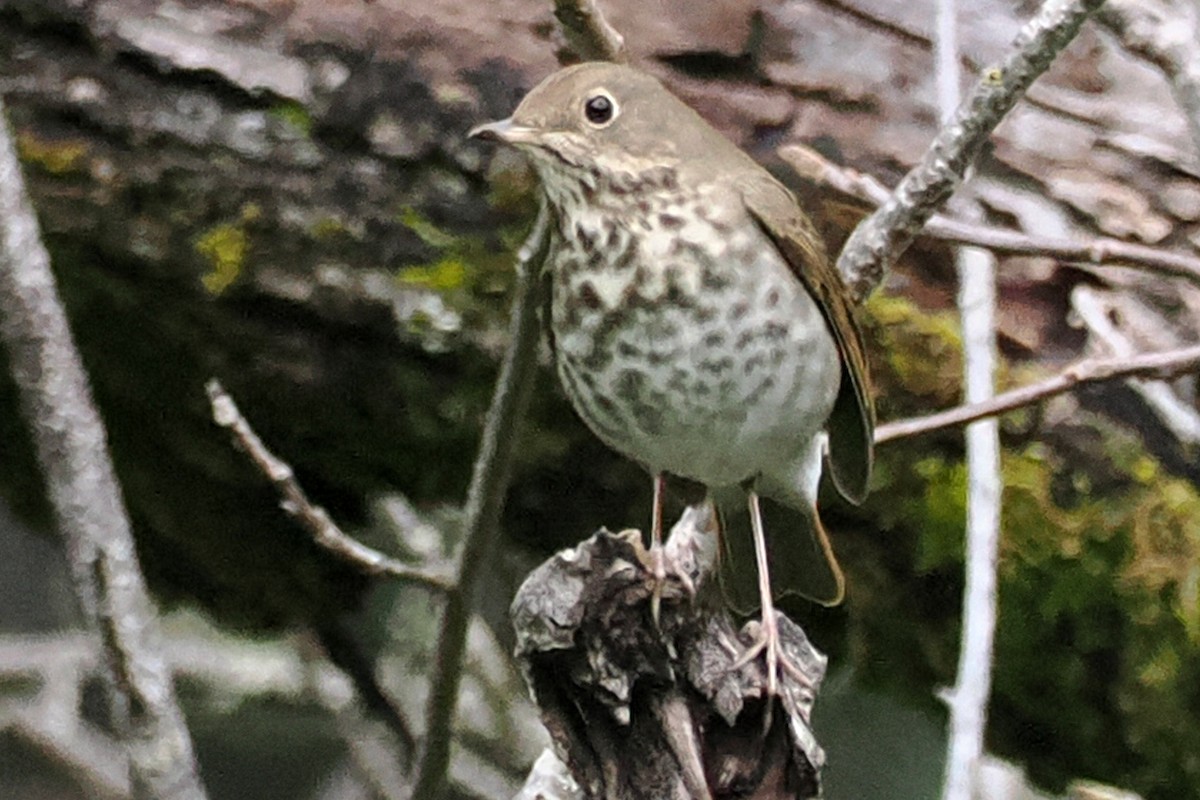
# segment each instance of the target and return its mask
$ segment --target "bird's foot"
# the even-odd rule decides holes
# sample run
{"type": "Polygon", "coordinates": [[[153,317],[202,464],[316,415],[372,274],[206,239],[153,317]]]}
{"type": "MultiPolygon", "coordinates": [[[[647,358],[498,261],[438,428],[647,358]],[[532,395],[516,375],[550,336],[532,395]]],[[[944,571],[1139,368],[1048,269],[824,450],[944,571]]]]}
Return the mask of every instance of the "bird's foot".
{"type": "Polygon", "coordinates": [[[734,671],[743,668],[758,658],[760,654],[764,656],[767,676],[766,694],[769,699],[779,695],[779,675],[781,670],[800,686],[809,689],[813,689],[813,681],[783,650],[779,632],[777,613],[771,608],[763,617],[761,622],[751,623],[747,627],[754,641],[750,645],[731,665],[730,670],[734,671]]]}

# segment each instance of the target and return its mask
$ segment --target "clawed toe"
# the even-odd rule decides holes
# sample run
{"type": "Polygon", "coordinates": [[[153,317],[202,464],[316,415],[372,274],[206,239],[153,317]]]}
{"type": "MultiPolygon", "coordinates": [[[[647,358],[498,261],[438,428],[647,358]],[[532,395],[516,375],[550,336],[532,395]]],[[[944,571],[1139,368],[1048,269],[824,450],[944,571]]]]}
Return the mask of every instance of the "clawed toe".
{"type": "Polygon", "coordinates": [[[767,678],[767,695],[773,697],[779,695],[779,675],[781,669],[794,682],[804,688],[813,688],[813,682],[806,674],[783,650],[778,628],[777,620],[772,609],[770,618],[765,615],[760,623],[752,623],[751,632],[754,640],[730,666],[730,671],[736,671],[751,663],[761,655],[764,655],[767,678]]]}

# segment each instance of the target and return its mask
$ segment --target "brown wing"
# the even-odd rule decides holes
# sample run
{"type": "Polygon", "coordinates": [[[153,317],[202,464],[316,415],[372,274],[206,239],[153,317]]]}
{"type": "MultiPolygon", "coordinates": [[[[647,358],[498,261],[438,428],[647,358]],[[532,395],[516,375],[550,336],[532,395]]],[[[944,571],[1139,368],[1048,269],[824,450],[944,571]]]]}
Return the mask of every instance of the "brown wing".
{"type": "Polygon", "coordinates": [[[845,370],[837,398],[828,424],[831,473],[839,493],[851,502],[859,503],[866,497],[873,460],[873,436],[875,416],[864,343],[847,290],[839,273],[829,261],[819,235],[790,192],[765,172],[748,175],[739,184],[746,208],[775,244],[794,272],[817,302],[836,340],[845,370]]]}

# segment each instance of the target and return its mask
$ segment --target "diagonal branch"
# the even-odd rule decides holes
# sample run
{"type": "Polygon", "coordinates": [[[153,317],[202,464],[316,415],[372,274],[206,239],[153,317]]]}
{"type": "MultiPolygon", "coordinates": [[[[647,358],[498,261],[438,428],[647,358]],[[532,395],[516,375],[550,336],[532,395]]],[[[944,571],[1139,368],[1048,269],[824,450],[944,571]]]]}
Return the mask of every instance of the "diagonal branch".
{"type": "MultiPolygon", "coordinates": [[[[1045,256],[1067,262],[1076,262],[1099,266],[1109,265],[1139,268],[1186,279],[1200,286],[1200,259],[1186,254],[1110,238],[1098,237],[1080,241],[1037,236],[937,213],[928,220],[921,234],[955,244],[981,247],[1001,254],[1045,256]]],[[[800,177],[830,188],[848,197],[878,206],[885,203],[891,191],[873,176],[831,162],[812,148],[797,143],[780,147],[778,154],[800,177]]]]}
{"type": "Polygon", "coordinates": [[[414,582],[436,591],[447,592],[453,588],[453,581],[450,577],[433,574],[388,556],[355,540],[342,531],[323,508],[312,503],[296,479],[292,467],[269,451],[241,413],[234,401],[215,378],[205,384],[214,420],[219,425],[229,430],[235,441],[255,466],[275,487],[281,498],[281,507],[307,529],[317,543],[369,575],[384,575],[414,582]]]}
{"type": "MultiPolygon", "coordinates": [[[[440,800],[445,794],[455,711],[462,673],[467,634],[477,585],[498,536],[498,520],[506,492],[512,455],[533,387],[539,330],[537,313],[543,287],[538,275],[549,241],[550,212],[543,199],[532,229],[517,256],[515,296],[510,323],[510,345],[500,369],[465,505],[464,537],[455,589],[447,595],[436,650],[426,714],[424,748],[418,765],[412,797],[421,800],[440,800]]],[[[582,59],[624,60],[623,37],[609,25],[594,0],[555,0],[555,13],[573,50],[582,59]]]]}
{"type": "Polygon", "coordinates": [[[1118,379],[1133,378],[1167,380],[1200,370],[1200,345],[1155,353],[1149,353],[1126,358],[1087,359],[1079,362],[1051,378],[1000,394],[985,402],[958,407],[926,416],[892,422],[877,427],[875,440],[877,444],[956,426],[1024,407],[1088,384],[1118,379]]]}
{"type": "Polygon", "coordinates": [[[0,101],[0,339],[6,347],[58,527],[64,537],[77,595],[91,627],[100,634],[105,652],[108,704],[114,728],[129,757],[129,772],[135,795],[165,800],[203,800],[205,792],[197,772],[191,741],[178,706],[169,669],[164,659],[158,622],[137,560],[130,524],[108,451],[106,434],[60,301],[50,263],[24,183],[2,105],[0,101]]]}
{"type": "Polygon", "coordinates": [[[445,794],[455,709],[462,676],[462,662],[475,593],[480,577],[494,548],[514,450],[531,393],[537,361],[539,297],[542,286],[538,273],[548,243],[550,212],[543,201],[531,231],[518,256],[515,296],[510,325],[510,345],[503,361],[486,421],[465,507],[464,537],[455,588],[448,592],[436,649],[426,715],[426,736],[412,797],[422,800],[439,800],[445,794]]]}
{"type": "Polygon", "coordinates": [[[987,69],[950,121],[941,130],[919,164],[904,177],[890,198],[854,231],[838,258],[838,267],[856,298],[864,298],[880,283],[891,264],[909,246],[927,220],[949,197],[994,129],[1034,81],[1073,39],[1086,19],[1104,0],[1046,0],[1034,18],[1020,30],[1012,51],[998,67],[987,69]]]}

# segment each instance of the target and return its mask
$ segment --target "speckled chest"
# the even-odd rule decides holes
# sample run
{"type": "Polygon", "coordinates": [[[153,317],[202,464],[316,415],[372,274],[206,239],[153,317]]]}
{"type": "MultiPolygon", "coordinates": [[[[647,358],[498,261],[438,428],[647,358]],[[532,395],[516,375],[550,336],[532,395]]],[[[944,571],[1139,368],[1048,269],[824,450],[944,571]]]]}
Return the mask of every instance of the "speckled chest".
{"type": "Polygon", "coordinates": [[[582,194],[574,191],[554,197],[558,221],[548,260],[552,289],[550,322],[558,373],[571,400],[588,425],[610,445],[654,467],[714,482],[739,481],[758,468],[745,462],[760,444],[774,438],[787,450],[801,448],[818,431],[832,404],[832,394],[821,392],[810,403],[800,396],[806,384],[831,383],[836,391],[838,369],[834,349],[818,310],[763,232],[740,209],[727,207],[719,186],[680,188],[669,174],[653,184],[632,192],[582,194]],[[798,404],[814,406],[811,416],[791,414],[798,404]],[[796,362],[796,355],[816,357],[811,366],[796,362]],[[778,420],[790,414],[786,429],[778,420]]]}

